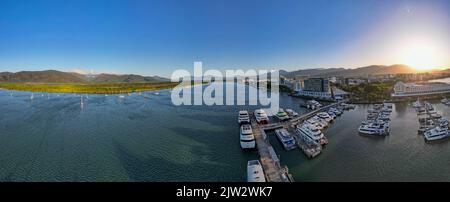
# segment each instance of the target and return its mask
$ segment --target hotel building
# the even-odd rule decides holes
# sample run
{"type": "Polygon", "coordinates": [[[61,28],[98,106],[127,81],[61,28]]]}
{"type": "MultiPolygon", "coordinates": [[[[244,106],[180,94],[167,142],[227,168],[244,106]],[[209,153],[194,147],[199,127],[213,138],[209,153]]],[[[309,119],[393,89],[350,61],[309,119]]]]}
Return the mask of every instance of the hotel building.
{"type": "Polygon", "coordinates": [[[444,83],[404,83],[400,81],[394,85],[394,92],[391,97],[404,97],[411,96],[430,95],[435,94],[450,93],[450,84],[444,83]]]}

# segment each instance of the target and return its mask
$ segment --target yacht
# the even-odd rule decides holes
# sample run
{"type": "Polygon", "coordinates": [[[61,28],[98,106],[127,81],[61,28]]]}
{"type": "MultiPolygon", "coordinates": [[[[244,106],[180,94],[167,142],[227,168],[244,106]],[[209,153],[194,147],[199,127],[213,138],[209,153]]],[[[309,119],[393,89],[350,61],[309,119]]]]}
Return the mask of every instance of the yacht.
{"type": "Polygon", "coordinates": [[[328,110],[332,112],[336,115],[339,116],[342,114],[342,111],[341,111],[336,108],[333,107],[328,110]]]}
{"type": "Polygon", "coordinates": [[[317,113],[317,116],[322,119],[326,121],[327,122],[331,122],[333,120],[328,113],[324,112],[319,112],[321,113],[317,113]]]}
{"type": "Polygon", "coordinates": [[[315,100],[310,100],[306,102],[306,106],[309,110],[310,109],[314,110],[319,108],[323,106],[317,101],[315,100]]]}
{"type": "Polygon", "coordinates": [[[309,118],[311,119],[307,119],[306,122],[310,124],[312,126],[318,129],[319,130],[323,130],[324,128],[324,126],[317,120],[313,118],[309,118]]]}
{"type": "Polygon", "coordinates": [[[446,104],[450,101],[446,98],[442,98],[444,99],[441,99],[441,103],[446,104]]]}
{"type": "Polygon", "coordinates": [[[246,124],[245,124],[241,126],[240,133],[240,144],[242,149],[254,149],[256,145],[255,139],[253,133],[251,126],[252,125],[246,124]]]}
{"type": "Polygon", "coordinates": [[[33,100],[34,98],[34,94],[32,93],[30,97],[30,100],[33,100]]]}
{"type": "Polygon", "coordinates": [[[356,107],[356,105],[344,103],[341,104],[341,105],[345,111],[346,110],[355,109],[356,107]]]}
{"type": "Polygon", "coordinates": [[[247,166],[247,182],[266,182],[266,181],[262,166],[259,161],[260,160],[249,160],[247,166]]]}
{"type": "Polygon", "coordinates": [[[247,123],[248,125],[250,122],[250,117],[248,111],[244,110],[240,111],[239,112],[238,119],[238,123],[241,124],[247,123]]]}
{"type": "Polygon", "coordinates": [[[447,128],[439,127],[439,126],[434,128],[430,130],[429,130],[424,133],[424,136],[427,141],[430,141],[442,139],[450,136],[449,132],[447,128]]]}
{"type": "Polygon", "coordinates": [[[257,123],[262,124],[267,124],[269,121],[269,119],[266,113],[263,109],[256,109],[254,113],[257,123]]]}
{"type": "Polygon", "coordinates": [[[295,117],[299,115],[298,113],[291,109],[287,109],[285,110],[288,115],[292,117],[295,117]]]}
{"type": "Polygon", "coordinates": [[[328,122],[325,120],[321,118],[316,115],[317,116],[312,117],[312,119],[314,119],[321,124],[323,128],[329,127],[328,126],[328,122]]]}
{"type": "Polygon", "coordinates": [[[296,143],[295,139],[291,136],[287,130],[283,128],[284,129],[279,129],[275,130],[276,136],[277,134],[278,139],[282,144],[285,149],[288,150],[294,149],[296,147],[296,143]]]}
{"type": "Polygon", "coordinates": [[[275,115],[280,121],[284,121],[288,119],[289,119],[289,117],[287,113],[281,108],[279,110],[275,115]]]}
{"type": "Polygon", "coordinates": [[[359,133],[365,135],[388,135],[389,133],[389,126],[387,123],[383,124],[378,123],[374,122],[367,125],[361,125],[358,129],[359,133]]]}
{"type": "Polygon", "coordinates": [[[417,101],[413,102],[413,107],[415,108],[419,108],[423,107],[423,106],[420,101],[418,97],[417,101]]]}
{"type": "Polygon", "coordinates": [[[437,121],[437,123],[440,125],[438,126],[444,127],[448,127],[449,123],[449,120],[447,118],[443,117],[444,118],[439,118],[437,121]]]}
{"type": "Polygon", "coordinates": [[[430,117],[436,119],[443,118],[441,117],[443,116],[438,113],[437,113],[430,114],[430,117]]]}
{"type": "Polygon", "coordinates": [[[336,114],[334,112],[330,111],[327,112],[331,119],[333,120],[337,118],[336,114]]]}
{"type": "Polygon", "coordinates": [[[322,132],[315,127],[308,123],[303,123],[305,124],[298,125],[296,129],[296,131],[299,137],[305,142],[309,143],[313,142],[322,145],[328,144],[328,142],[322,132]]]}

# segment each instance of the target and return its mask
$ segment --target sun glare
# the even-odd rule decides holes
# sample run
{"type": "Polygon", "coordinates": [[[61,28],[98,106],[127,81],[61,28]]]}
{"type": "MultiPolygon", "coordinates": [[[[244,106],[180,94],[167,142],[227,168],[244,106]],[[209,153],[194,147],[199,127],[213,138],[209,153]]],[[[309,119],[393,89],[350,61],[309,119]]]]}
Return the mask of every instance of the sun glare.
{"type": "Polygon", "coordinates": [[[415,68],[420,71],[429,70],[437,67],[438,62],[437,61],[436,52],[431,45],[425,44],[416,43],[412,44],[409,44],[405,49],[403,52],[404,55],[402,61],[405,64],[415,68]]]}

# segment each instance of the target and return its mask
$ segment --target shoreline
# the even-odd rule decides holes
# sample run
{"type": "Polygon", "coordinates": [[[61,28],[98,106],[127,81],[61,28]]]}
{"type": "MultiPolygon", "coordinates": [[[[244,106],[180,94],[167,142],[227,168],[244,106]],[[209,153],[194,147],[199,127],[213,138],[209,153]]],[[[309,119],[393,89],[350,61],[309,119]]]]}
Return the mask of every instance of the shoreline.
{"type": "Polygon", "coordinates": [[[0,83],[0,90],[11,90],[24,92],[53,93],[63,93],[94,94],[118,94],[138,92],[153,91],[169,89],[172,89],[179,85],[179,83],[167,82],[160,82],[156,83],[98,83],[94,84],[86,83],[0,83]]]}

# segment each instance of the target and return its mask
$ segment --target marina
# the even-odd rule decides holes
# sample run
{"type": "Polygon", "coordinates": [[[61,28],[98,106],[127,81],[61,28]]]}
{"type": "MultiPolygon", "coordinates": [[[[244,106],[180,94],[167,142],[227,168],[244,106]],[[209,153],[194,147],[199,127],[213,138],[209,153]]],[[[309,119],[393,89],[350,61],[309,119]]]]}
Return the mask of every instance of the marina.
{"type": "MultiPolygon", "coordinates": [[[[262,167],[264,171],[266,180],[269,182],[293,182],[294,179],[290,173],[288,167],[280,165],[279,159],[268,139],[267,131],[275,130],[275,133],[281,143],[286,150],[290,150],[295,148],[295,144],[309,158],[313,158],[320,154],[324,145],[329,143],[321,131],[325,126],[324,124],[320,131],[318,128],[311,129],[310,127],[315,127],[307,121],[313,120],[316,124],[320,121],[326,122],[326,127],[333,120],[329,114],[335,116],[334,112],[339,111],[338,115],[342,114],[342,110],[348,105],[343,102],[336,102],[316,109],[308,113],[298,116],[293,116],[294,112],[292,111],[292,116],[284,119],[279,119],[279,114],[274,115],[278,118],[279,122],[272,123],[268,124],[268,119],[266,114],[263,109],[256,109],[254,114],[255,116],[253,120],[252,120],[253,136],[256,141],[256,146],[262,167]],[[290,131],[296,135],[291,136],[290,131]]],[[[238,116],[238,122],[241,123],[242,118],[246,116],[246,110],[240,110],[238,116]]],[[[245,124],[240,127],[251,127],[245,124]]],[[[283,114],[283,117],[288,116],[287,114],[283,114]]],[[[242,144],[242,134],[241,136],[241,146],[242,144]]],[[[354,109],[353,105],[351,108],[354,109]]]]}
{"type": "MultiPolygon", "coordinates": [[[[80,110],[80,94],[48,93],[43,97],[34,95],[34,100],[30,100],[31,93],[4,90],[0,92],[1,109],[4,115],[0,117],[0,152],[4,155],[0,156],[0,179],[11,181],[22,181],[26,179],[37,181],[59,181],[63,180],[78,181],[107,181],[111,180],[128,181],[247,181],[247,161],[259,160],[262,167],[267,170],[272,181],[289,181],[285,171],[296,181],[447,181],[450,177],[447,167],[450,163],[446,156],[450,152],[448,138],[437,141],[424,141],[423,135],[418,135],[419,123],[417,113],[412,102],[394,103],[390,117],[390,135],[383,138],[375,138],[358,135],[358,128],[362,120],[366,119],[368,110],[373,109],[373,105],[358,104],[356,109],[339,114],[339,110],[331,106],[326,111],[335,111],[335,120],[322,132],[328,141],[327,147],[309,146],[298,136],[293,127],[320,113],[298,106],[303,100],[280,93],[281,107],[293,118],[280,124],[276,117],[268,117],[271,123],[257,126],[265,131],[256,133],[257,144],[265,135],[265,150],[242,152],[238,136],[240,129],[237,125],[236,114],[244,107],[240,106],[233,107],[221,106],[214,107],[196,106],[173,107],[170,103],[170,91],[159,91],[158,97],[152,92],[133,93],[122,100],[118,96],[90,95],[88,100],[83,97],[84,109],[80,110]],[[285,128],[298,144],[296,149],[286,150],[276,135],[275,130],[285,128]],[[304,154],[303,150],[312,155],[313,159],[304,154]],[[265,158],[265,163],[261,162],[261,152],[265,158]],[[18,150],[16,145],[27,145],[18,150]],[[28,125],[23,125],[21,120],[26,120],[28,125]],[[157,172],[165,169],[165,175],[157,172]],[[184,170],[192,171],[187,175],[184,170]]],[[[429,100],[435,110],[444,117],[450,117],[450,109],[438,100],[429,100]]],[[[250,115],[261,106],[245,107],[250,115]]]]}

